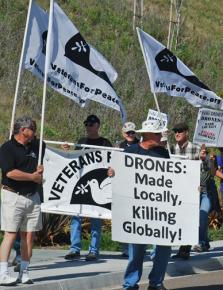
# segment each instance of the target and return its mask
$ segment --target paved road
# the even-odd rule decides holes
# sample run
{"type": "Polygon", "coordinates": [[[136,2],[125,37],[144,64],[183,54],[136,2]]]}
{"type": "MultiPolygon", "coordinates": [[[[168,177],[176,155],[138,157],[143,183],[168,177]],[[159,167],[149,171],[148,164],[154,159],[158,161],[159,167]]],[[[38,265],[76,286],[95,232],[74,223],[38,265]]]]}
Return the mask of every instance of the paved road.
{"type": "MultiPolygon", "coordinates": [[[[97,262],[86,262],[83,255],[80,261],[74,261],[72,262],[64,260],[64,255],[68,252],[63,250],[43,249],[35,249],[33,255],[30,267],[30,274],[34,281],[34,285],[25,286],[19,285],[15,287],[0,287],[0,290],[5,289],[16,290],[14,289],[31,290],[83,290],[120,289],[123,282],[123,277],[127,264],[127,259],[120,258],[120,253],[105,252],[101,253],[100,258],[97,262]]],[[[217,270],[223,270],[223,241],[220,241],[211,243],[213,250],[206,253],[196,254],[198,253],[192,253],[192,257],[186,261],[175,261],[170,259],[167,271],[167,287],[171,283],[175,283],[175,279],[180,276],[207,273],[204,276],[217,270]]],[[[142,283],[147,283],[147,277],[152,267],[152,263],[147,255],[144,262],[144,269],[141,281],[142,283]]],[[[220,289],[204,288],[204,290],[223,290],[223,285],[220,289]]],[[[173,289],[177,289],[182,286],[173,284],[173,289]]],[[[18,273],[11,273],[14,276],[18,273]]],[[[185,286],[188,284],[181,284],[185,286]]],[[[198,288],[195,290],[202,290],[198,288]]],[[[184,290],[184,288],[179,288],[184,290]]]]}
{"type": "Polygon", "coordinates": [[[166,284],[165,284],[168,289],[189,290],[223,290],[223,270],[219,271],[214,271],[207,273],[198,274],[196,275],[183,277],[167,280],[166,284]]]}
{"type": "MultiPolygon", "coordinates": [[[[211,271],[213,272],[199,274],[180,277],[167,279],[165,282],[165,287],[169,290],[223,290],[223,270],[219,271],[211,271]]],[[[148,285],[144,284],[143,286],[142,284],[139,290],[146,290],[148,285]]]]}

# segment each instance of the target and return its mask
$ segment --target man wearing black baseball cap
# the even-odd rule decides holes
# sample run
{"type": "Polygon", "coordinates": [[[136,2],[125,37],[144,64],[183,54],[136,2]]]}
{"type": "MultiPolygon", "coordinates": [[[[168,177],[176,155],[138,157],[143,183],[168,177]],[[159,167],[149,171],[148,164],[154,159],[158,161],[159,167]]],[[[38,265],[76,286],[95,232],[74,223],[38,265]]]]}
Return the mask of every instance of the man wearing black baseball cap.
{"type": "Polygon", "coordinates": [[[175,125],[172,130],[175,132],[178,132],[181,131],[179,132],[188,131],[188,129],[189,129],[187,124],[183,122],[182,122],[175,124],[175,125]]]}
{"type": "MultiPolygon", "coordinates": [[[[86,130],[86,137],[83,137],[78,140],[77,144],[84,144],[100,146],[108,147],[112,147],[111,142],[107,139],[99,135],[100,123],[100,119],[95,115],[89,115],[83,123],[84,123],[86,130]]],[[[71,245],[69,253],[65,257],[65,259],[70,260],[76,260],[80,259],[81,241],[81,231],[82,217],[72,216],[71,221],[70,235],[71,241],[71,245]]],[[[86,261],[93,261],[97,259],[99,252],[100,241],[101,231],[101,224],[102,220],[95,218],[90,218],[91,230],[91,242],[89,248],[89,252],[86,257],[86,261]]],[[[81,146],[77,146],[78,150],[81,146]]]]}
{"type": "Polygon", "coordinates": [[[85,127],[87,124],[92,124],[96,123],[100,124],[100,119],[95,115],[89,115],[84,122],[85,127]]]}

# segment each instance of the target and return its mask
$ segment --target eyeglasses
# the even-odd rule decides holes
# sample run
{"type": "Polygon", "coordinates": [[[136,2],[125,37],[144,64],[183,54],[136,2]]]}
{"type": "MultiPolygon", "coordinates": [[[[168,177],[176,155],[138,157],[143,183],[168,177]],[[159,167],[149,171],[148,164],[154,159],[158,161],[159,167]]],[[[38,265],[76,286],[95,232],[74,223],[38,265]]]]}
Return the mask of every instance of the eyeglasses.
{"type": "Polygon", "coordinates": [[[135,131],[129,131],[125,133],[129,136],[130,135],[134,135],[135,133],[135,131]]]}
{"type": "Polygon", "coordinates": [[[181,133],[185,131],[184,129],[178,129],[174,130],[175,135],[177,133],[181,133]]]}
{"type": "Polygon", "coordinates": [[[32,126],[28,127],[21,127],[24,128],[28,129],[34,132],[36,131],[36,127],[32,126]]]}

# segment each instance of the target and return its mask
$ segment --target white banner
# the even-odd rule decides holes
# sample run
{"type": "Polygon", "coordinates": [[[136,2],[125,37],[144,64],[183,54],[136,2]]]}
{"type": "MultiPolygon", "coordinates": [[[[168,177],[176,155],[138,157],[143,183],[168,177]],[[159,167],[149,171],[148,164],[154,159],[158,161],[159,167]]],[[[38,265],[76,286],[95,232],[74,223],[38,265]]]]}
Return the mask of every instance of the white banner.
{"type": "Polygon", "coordinates": [[[163,125],[166,128],[168,124],[168,118],[167,114],[161,112],[160,114],[158,111],[157,111],[150,109],[149,109],[147,117],[147,120],[161,120],[160,116],[161,114],[163,125]]]}
{"type": "Polygon", "coordinates": [[[112,181],[112,239],[117,241],[140,244],[173,245],[181,245],[188,244],[193,245],[198,243],[199,213],[199,208],[200,194],[198,189],[200,182],[200,161],[194,161],[157,158],[133,154],[114,152],[112,156],[112,167],[115,171],[115,176],[112,181]]]}
{"type": "Polygon", "coordinates": [[[103,150],[86,150],[63,152],[65,151],[49,148],[47,148],[45,153],[44,162],[44,182],[43,186],[44,194],[44,203],[41,204],[41,210],[45,212],[72,215],[91,217],[106,219],[111,219],[111,201],[112,197],[111,180],[107,175],[107,169],[111,160],[111,151],[103,150]]]}
{"type": "Polygon", "coordinates": [[[207,109],[201,108],[203,109],[199,109],[196,126],[193,139],[193,142],[199,144],[205,144],[206,146],[213,147],[222,147],[223,141],[223,112],[209,109],[207,109]]]}
{"type": "Polygon", "coordinates": [[[139,39],[150,79],[151,92],[162,92],[175,97],[183,97],[191,104],[196,107],[207,106],[216,109],[223,109],[223,103],[221,98],[219,97],[195,76],[193,72],[179,59],[162,44],[141,29],[137,28],[139,39]]]}

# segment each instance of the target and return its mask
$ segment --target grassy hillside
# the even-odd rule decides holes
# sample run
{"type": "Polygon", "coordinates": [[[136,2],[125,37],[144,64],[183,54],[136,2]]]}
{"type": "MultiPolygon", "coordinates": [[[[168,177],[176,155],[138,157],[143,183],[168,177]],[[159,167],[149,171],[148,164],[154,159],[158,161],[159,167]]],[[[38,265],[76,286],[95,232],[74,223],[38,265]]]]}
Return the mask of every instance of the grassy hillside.
{"type": "MultiPolygon", "coordinates": [[[[132,30],[133,0],[61,0],[57,2],[79,29],[85,39],[100,51],[111,62],[118,72],[119,76],[114,85],[115,89],[122,99],[127,111],[128,120],[133,120],[139,127],[146,116],[149,108],[156,108],[150,90],[149,81],[136,33],[132,30]]],[[[221,0],[188,0],[183,2],[182,19],[178,48],[175,52],[191,69],[204,82],[215,91],[218,95],[223,96],[223,71],[222,67],[223,47],[223,8],[221,0]]],[[[28,5],[28,0],[0,0],[0,29],[1,33],[0,50],[0,143],[8,137],[12,106],[25,24],[28,5]]],[[[49,89],[47,96],[45,130],[44,137],[53,140],[75,140],[82,135],[84,130],[82,122],[89,113],[97,113],[102,121],[101,133],[113,141],[120,139],[121,120],[118,112],[104,107],[97,103],[91,103],[87,109],[81,109],[73,102],[49,89]]],[[[169,0],[143,0],[145,5],[143,23],[143,29],[163,43],[167,43],[169,12],[169,0]]],[[[17,116],[26,113],[40,120],[42,91],[42,83],[29,73],[25,71],[22,78],[17,109],[17,116]]],[[[168,113],[170,117],[170,126],[177,120],[188,120],[193,129],[196,118],[197,110],[186,102],[171,97],[158,95],[161,111],[168,113]]],[[[41,0],[37,3],[48,10],[49,1],[41,0]]]]}

